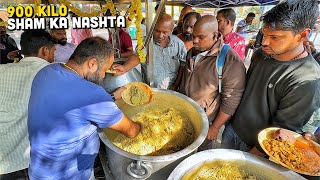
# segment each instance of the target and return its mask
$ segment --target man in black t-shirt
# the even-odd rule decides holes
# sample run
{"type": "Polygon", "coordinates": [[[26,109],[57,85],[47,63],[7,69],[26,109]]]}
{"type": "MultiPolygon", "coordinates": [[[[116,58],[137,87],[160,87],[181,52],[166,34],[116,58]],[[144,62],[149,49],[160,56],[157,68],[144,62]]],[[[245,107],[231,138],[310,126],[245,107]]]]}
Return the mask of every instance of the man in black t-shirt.
{"type": "Polygon", "coordinates": [[[311,55],[307,51],[303,44],[304,40],[308,37],[311,28],[316,21],[319,14],[318,4],[317,0],[291,0],[280,3],[265,14],[263,19],[264,25],[262,29],[263,35],[262,48],[257,50],[252,57],[251,64],[247,74],[247,83],[246,88],[239,106],[233,117],[223,133],[222,146],[224,148],[236,149],[244,151],[248,151],[254,154],[263,156],[263,152],[260,148],[257,138],[258,133],[265,128],[274,126],[283,128],[298,132],[301,132],[310,119],[314,112],[320,108],[320,67],[311,55]]]}

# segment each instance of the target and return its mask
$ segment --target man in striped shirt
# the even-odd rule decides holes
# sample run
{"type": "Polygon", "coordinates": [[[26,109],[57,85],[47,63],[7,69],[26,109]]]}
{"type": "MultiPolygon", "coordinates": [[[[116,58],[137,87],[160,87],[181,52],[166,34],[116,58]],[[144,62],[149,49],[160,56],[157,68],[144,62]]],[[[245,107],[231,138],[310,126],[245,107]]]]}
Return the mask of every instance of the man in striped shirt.
{"type": "Polygon", "coordinates": [[[21,38],[21,50],[25,57],[18,63],[13,63],[2,65],[0,65],[0,135],[0,180],[23,179],[28,179],[27,170],[30,159],[30,147],[28,137],[27,123],[28,111],[28,106],[32,82],[38,71],[53,61],[55,48],[54,41],[50,35],[45,30],[29,30],[22,33],[21,38]]]}

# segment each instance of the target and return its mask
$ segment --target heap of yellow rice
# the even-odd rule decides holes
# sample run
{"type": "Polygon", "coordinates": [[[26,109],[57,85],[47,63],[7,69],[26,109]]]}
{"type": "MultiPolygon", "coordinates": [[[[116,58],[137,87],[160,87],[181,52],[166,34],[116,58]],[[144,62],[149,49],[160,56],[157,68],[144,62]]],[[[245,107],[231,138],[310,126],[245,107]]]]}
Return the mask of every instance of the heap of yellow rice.
{"type": "Polygon", "coordinates": [[[189,145],[194,141],[195,137],[194,133],[194,129],[191,123],[188,118],[183,115],[173,108],[160,110],[158,109],[151,110],[137,114],[133,119],[133,120],[141,125],[141,132],[137,137],[133,138],[128,138],[120,133],[112,142],[118,147],[128,152],[139,155],[164,155],[173,153],[183,149],[189,145]]]}

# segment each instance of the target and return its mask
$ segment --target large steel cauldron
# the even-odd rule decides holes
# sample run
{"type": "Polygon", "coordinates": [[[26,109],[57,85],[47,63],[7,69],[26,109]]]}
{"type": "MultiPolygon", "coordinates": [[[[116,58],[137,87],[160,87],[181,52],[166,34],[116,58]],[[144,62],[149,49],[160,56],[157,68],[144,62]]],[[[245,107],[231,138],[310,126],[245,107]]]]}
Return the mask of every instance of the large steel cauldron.
{"type": "Polygon", "coordinates": [[[180,163],[174,170],[169,177],[168,180],[179,180],[183,177],[189,172],[196,169],[206,162],[217,161],[232,161],[232,163],[236,163],[240,168],[257,177],[260,179],[265,179],[284,180],[288,179],[291,180],[295,180],[306,179],[296,173],[285,168],[266,159],[248,153],[235,150],[219,149],[214,149],[212,150],[208,150],[197,153],[189,157],[180,163]]]}
{"type": "Polygon", "coordinates": [[[195,129],[196,139],[191,145],[182,150],[172,154],[160,156],[142,156],[129,153],[120,149],[111,143],[110,139],[114,138],[118,133],[110,129],[105,129],[101,132],[99,132],[99,136],[106,146],[107,155],[109,167],[113,177],[117,180],[146,179],[147,178],[153,180],[162,179],[160,180],[166,179],[175,167],[184,159],[199,147],[206,137],[209,125],[207,117],[205,113],[195,101],[179,93],[173,91],[167,90],[154,89],[154,97],[150,104],[143,106],[135,106],[135,107],[125,104],[123,100],[119,100],[116,102],[119,107],[128,117],[132,117],[138,113],[153,108],[165,108],[172,107],[179,111],[184,113],[191,121],[195,129]]]}

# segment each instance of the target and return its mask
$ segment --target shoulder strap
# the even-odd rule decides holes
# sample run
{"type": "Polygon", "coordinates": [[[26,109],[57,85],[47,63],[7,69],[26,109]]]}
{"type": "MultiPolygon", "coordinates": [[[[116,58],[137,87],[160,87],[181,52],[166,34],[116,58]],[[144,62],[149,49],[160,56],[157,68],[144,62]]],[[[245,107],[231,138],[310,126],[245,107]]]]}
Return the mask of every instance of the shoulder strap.
{"type": "Polygon", "coordinates": [[[230,48],[230,45],[226,44],[225,43],[222,47],[222,48],[219,55],[218,56],[216,62],[216,68],[218,76],[218,83],[219,95],[222,91],[222,71],[224,66],[226,54],[227,54],[230,48]]]}

